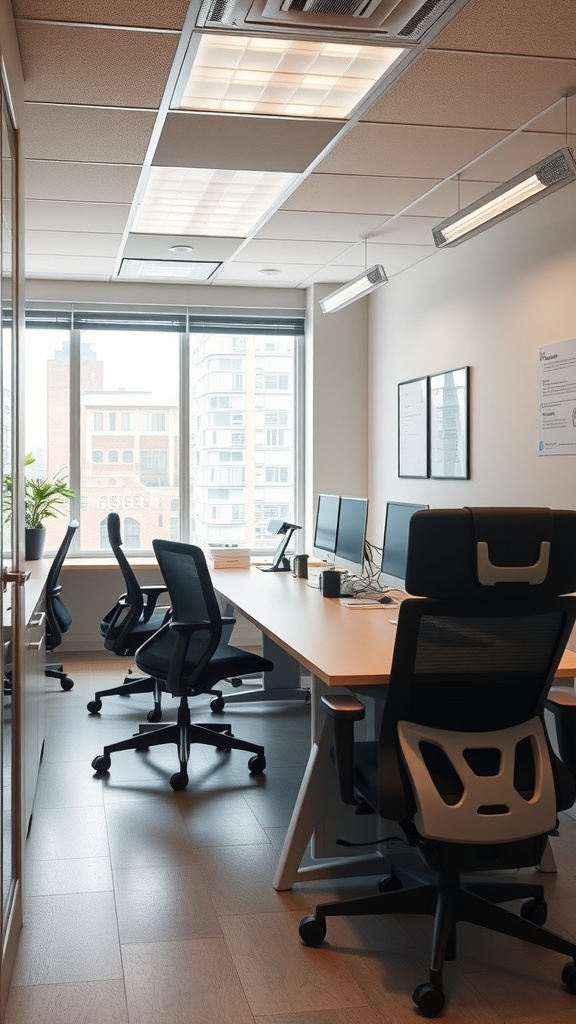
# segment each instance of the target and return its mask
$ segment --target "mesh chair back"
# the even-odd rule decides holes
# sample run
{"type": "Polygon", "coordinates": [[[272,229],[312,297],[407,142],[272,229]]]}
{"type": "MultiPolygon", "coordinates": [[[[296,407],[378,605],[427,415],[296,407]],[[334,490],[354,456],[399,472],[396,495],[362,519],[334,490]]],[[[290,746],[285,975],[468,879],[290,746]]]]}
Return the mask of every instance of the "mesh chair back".
{"type": "MultiPolygon", "coordinates": [[[[397,634],[389,687],[382,722],[378,773],[379,813],[397,820],[414,813],[431,782],[444,806],[451,806],[454,818],[466,802],[461,757],[468,758],[489,792],[495,775],[508,770],[508,782],[531,812],[535,836],[544,822],[554,819],[557,808],[571,804],[574,791],[562,768],[551,754],[535,720],[542,720],[546,697],[576,618],[576,598],[553,596],[568,587],[576,591],[576,572],[572,552],[562,561],[568,523],[576,537],[576,513],[552,512],[535,516],[528,510],[491,510],[489,526],[495,537],[504,520],[506,534],[517,520],[512,557],[501,549],[496,559],[493,544],[489,554],[499,570],[532,567],[539,560],[541,523],[549,540],[548,572],[537,582],[520,581],[512,571],[507,581],[481,583],[476,563],[476,535],[470,527],[475,510],[438,510],[417,513],[416,542],[410,532],[409,555],[413,593],[437,593],[440,589],[451,597],[404,601],[399,609],[397,634]],[[415,775],[400,748],[401,722],[422,727],[420,740],[410,739],[421,760],[415,775]],[[552,761],[554,787],[542,784],[542,758],[552,761]],[[452,748],[438,737],[444,731],[461,737],[452,748]],[[444,567],[441,581],[430,570],[431,563],[439,572],[438,543],[444,567]],[[523,740],[514,730],[529,722],[523,740]],[[430,730],[440,731],[432,742],[430,730]],[[466,755],[467,745],[476,751],[466,755]],[[477,739],[483,733],[479,750],[477,739]]],[[[486,843],[495,842],[506,814],[513,834],[512,812],[503,799],[498,807],[492,797],[478,802],[477,834],[483,835],[486,843]]],[[[470,823],[461,819],[446,840],[457,834],[473,839],[470,823]]],[[[428,829],[423,835],[438,837],[432,826],[419,815],[420,826],[428,829]]],[[[526,834],[526,818],[517,838],[526,834]]]]}
{"type": "Polygon", "coordinates": [[[220,610],[202,550],[197,546],[162,540],[153,540],[153,546],[160,570],[169,593],[172,615],[171,623],[166,625],[139,649],[136,656],[138,666],[166,683],[168,689],[173,695],[198,693],[210,688],[210,684],[202,678],[202,674],[217,648],[221,638],[222,626],[220,610]]]}
{"type": "Polygon", "coordinates": [[[101,632],[104,638],[104,647],[119,655],[124,655],[127,648],[127,640],[136,624],[139,620],[144,608],[144,600],[138,580],[123,551],[120,527],[120,517],[116,512],[110,512],[107,518],[107,528],[110,545],[123,576],[126,591],[121,600],[102,621],[101,632]]]}
{"type": "Polygon", "coordinates": [[[46,636],[46,650],[54,650],[61,642],[63,633],[69,629],[72,621],[72,616],[61,596],[61,587],[59,583],[59,577],[61,569],[79,524],[76,520],[71,520],[68,526],[60,546],[54,558],[47,577],[46,588],[46,619],[47,623],[46,636]]]}

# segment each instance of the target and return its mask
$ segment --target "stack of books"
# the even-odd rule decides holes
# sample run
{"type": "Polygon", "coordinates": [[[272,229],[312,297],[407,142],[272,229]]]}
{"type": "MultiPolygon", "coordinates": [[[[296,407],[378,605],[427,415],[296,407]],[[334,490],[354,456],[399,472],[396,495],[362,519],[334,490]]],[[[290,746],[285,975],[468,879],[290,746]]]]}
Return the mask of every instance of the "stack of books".
{"type": "Polygon", "coordinates": [[[221,548],[210,548],[205,552],[207,563],[210,569],[223,569],[246,568],[250,568],[250,556],[249,549],[236,547],[223,547],[221,548]]]}

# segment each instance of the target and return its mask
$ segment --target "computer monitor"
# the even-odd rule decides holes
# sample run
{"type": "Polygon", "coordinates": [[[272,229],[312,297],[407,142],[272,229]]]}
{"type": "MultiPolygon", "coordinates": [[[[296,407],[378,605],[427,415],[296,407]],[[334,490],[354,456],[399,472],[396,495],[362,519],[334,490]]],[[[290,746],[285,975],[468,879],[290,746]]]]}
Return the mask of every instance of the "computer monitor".
{"type": "Polygon", "coordinates": [[[313,553],[315,557],[326,561],[333,560],[335,554],[340,505],[340,496],[328,494],[320,494],[318,500],[313,546],[313,553]]]}
{"type": "Polygon", "coordinates": [[[385,586],[404,589],[406,570],[410,519],[416,511],[427,509],[428,505],[421,505],[393,502],[388,502],[387,507],[382,552],[380,583],[385,586]]]}
{"type": "Polygon", "coordinates": [[[363,568],[365,539],[368,509],[368,499],[360,498],[341,497],[335,556],[336,565],[345,569],[354,574],[361,575],[363,568]]]}

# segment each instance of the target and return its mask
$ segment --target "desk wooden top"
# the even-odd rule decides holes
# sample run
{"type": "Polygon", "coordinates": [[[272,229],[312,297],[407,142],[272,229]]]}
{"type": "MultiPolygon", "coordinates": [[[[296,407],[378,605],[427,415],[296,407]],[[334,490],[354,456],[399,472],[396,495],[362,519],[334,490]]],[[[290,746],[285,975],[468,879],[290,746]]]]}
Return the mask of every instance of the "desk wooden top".
{"type": "MultiPolygon", "coordinates": [[[[312,673],[331,686],[353,686],[380,685],[388,683],[397,627],[391,622],[397,618],[398,607],[390,605],[375,609],[353,610],[336,600],[323,598],[319,590],[308,585],[306,580],[294,578],[291,573],[265,573],[254,567],[250,569],[215,570],[211,573],[215,589],[240,612],[312,673]]],[[[576,678],[576,652],[566,650],[557,673],[557,677],[576,678]]]]}

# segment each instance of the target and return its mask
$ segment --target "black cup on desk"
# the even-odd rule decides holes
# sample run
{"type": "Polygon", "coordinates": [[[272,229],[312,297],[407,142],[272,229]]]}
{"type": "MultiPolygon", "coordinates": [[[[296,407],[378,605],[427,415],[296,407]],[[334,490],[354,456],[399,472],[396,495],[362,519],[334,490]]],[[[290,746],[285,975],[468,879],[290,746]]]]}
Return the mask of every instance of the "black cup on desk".
{"type": "Polygon", "coordinates": [[[298,554],[293,557],[292,564],[292,572],[294,577],[306,579],[308,578],[308,554],[298,554]]]}
{"type": "Polygon", "coordinates": [[[340,597],[341,589],[341,577],[344,574],[337,570],[328,570],[320,573],[319,582],[319,587],[324,597],[329,598],[336,598],[340,597]]]}

